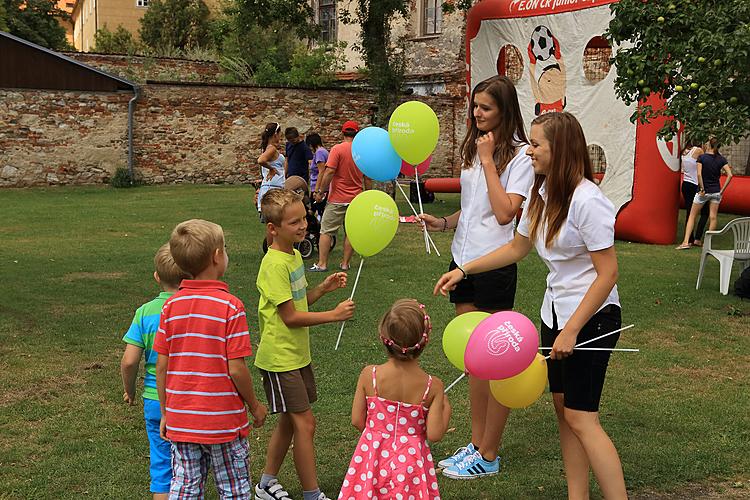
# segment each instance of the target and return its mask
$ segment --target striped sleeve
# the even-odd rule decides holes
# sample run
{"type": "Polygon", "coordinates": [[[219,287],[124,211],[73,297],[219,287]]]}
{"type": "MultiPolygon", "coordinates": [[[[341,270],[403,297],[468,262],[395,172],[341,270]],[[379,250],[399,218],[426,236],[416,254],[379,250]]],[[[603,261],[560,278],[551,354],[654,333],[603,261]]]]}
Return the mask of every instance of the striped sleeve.
{"type": "Polygon", "coordinates": [[[146,347],[143,339],[142,318],[142,308],[139,308],[136,312],[128,330],[122,339],[125,343],[134,345],[143,349],[146,347]]]}
{"type": "Polygon", "coordinates": [[[236,306],[236,310],[230,308],[231,314],[227,319],[226,328],[226,351],[228,359],[232,359],[250,356],[253,352],[250,344],[249,329],[244,305],[237,300],[236,306]]]}
{"type": "Polygon", "coordinates": [[[154,341],[153,350],[159,354],[168,355],[169,353],[169,347],[166,341],[166,333],[168,313],[168,304],[165,304],[160,317],[159,326],[154,341]]]}

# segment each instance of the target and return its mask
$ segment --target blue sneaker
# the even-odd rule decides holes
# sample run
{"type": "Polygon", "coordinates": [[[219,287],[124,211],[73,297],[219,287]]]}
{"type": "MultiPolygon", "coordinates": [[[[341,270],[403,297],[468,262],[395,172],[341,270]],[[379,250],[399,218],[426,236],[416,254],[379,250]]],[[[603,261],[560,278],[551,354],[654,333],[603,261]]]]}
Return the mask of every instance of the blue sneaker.
{"type": "Polygon", "coordinates": [[[500,468],[499,457],[490,462],[483,459],[478,450],[454,465],[443,470],[443,475],[452,479],[469,480],[481,477],[498,474],[500,468]]]}
{"type": "Polygon", "coordinates": [[[438,468],[445,469],[452,466],[461,461],[468,456],[474,454],[477,450],[471,442],[467,446],[458,448],[453,455],[440,461],[438,464],[438,468]]]}

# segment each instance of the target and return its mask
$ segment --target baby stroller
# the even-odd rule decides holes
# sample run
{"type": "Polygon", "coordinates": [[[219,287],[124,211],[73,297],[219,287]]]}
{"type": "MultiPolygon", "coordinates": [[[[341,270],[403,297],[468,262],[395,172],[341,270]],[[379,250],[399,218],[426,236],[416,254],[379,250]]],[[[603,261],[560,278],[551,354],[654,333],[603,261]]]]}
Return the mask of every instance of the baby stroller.
{"type": "MultiPolygon", "coordinates": [[[[296,192],[302,196],[302,201],[305,207],[306,211],[307,228],[305,238],[300,242],[295,244],[295,248],[297,248],[304,259],[310,258],[318,247],[320,235],[320,230],[321,226],[311,206],[311,201],[308,184],[302,177],[296,176],[291,176],[285,180],[284,188],[296,192]]],[[[264,237],[262,244],[263,252],[266,253],[268,248],[264,237]]],[[[336,240],[335,234],[332,237],[331,249],[335,248],[336,240]]]]}

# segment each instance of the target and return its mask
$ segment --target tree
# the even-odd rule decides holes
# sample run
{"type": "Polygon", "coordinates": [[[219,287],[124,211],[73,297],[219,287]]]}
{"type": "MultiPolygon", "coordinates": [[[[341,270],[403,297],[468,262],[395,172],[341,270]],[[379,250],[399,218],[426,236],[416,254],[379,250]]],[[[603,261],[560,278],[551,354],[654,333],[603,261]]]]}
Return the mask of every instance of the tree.
{"type": "Polygon", "coordinates": [[[4,24],[9,33],[39,45],[55,50],[67,50],[71,48],[66,39],[65,28],[59,23],[58,19],[69,19],[68,13],[58,9],[55,0],[0,0],[4,14],[0,12],[0,24],[4,24]]]}
{"type": "Polygon", "coordinates": [[[151,0],[147,11],[141,19],[140,37],[144,44],[155,50],[174,49],[184,50],[189,48],[204,47],[209,44],[209,11],[203,0],[151,0]]]}
{"type": "Polygon", "coordinates": [[[702,141],[713,135],[723,143],[736,142],[750,131],[750,3],[746,0],[623,0],[610,6],[614,16],[606,35],[611,44],[622,44],[613,59],[619,73],[614,83],[617,96],[627,104],[639,101],[651,93],[662,96],[666,101],[666,108],[658,111],[649,106],[641,106],[630,119],[646,121],[661,115],[670,117],[660,133],[663,137],[673,135],[679,122],[686,124],[688,136],[702,141]]]}
{"type": "Polygon", "coordinates": [[[7,14],[6,9],[4,3],[0,3],[0,31],[8,31],[7,20],[7,14]]]}
{"type": "MultiPolygon", "coordinates": [[[[360,42],[358,48],[363,57],[368,78],[376,93],[376,101],[378,108],[376,115],[376,121],[383,124],[387,121],[398,102],[403,87],[405,59],[403,48],[392,42],[391,35],[391,25],[397,17],[407,17],[411,3],[410,0],[356,0],[356,21],[360,26],[360,42]]],[[[342,21],[346,23],[354,22],[345,11],[342,15],[342,21]]]]}
{"type": "Polygon", "coordinates": [[[134,54],[139,52],[139,44],[134,38],[132,34],[121,25],[118,25],[117,29],[112,33],[105,24],[104,28],[98,29],[95,35],[95,49],[97,52],[111,54],[134,54]]]}

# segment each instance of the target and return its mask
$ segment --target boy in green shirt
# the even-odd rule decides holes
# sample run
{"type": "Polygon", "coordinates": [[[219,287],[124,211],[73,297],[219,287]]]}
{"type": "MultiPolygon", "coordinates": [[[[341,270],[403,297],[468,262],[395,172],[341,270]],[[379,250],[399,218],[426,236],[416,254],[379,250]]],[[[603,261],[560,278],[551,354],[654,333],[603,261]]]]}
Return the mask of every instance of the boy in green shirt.
{"type": "Polygon", "coordinates": [[[290,445],[294,440],[294,462],[303,490],[304,500],[323,500],[328,498],[318,487],[313,439],[316,423],[310,406],[317,398],[309,345],[309,326],[348,320],[354,314],[354,303],[350,300],[343,301],[333,310],[322,312],[309,312],[307,308],[325,294],[346,286],[347,274],[342,272],[331,274],[318,286],[308,291],[304,271],[304,263],[294,244],[304,239],[306,228],[306,209],[298,194],[288,190],[278,189],[267,192],[261,203],[261,212],[274,239],[262,261],[258,274],[260,343],[257,350],[255,364],[261,372],[270,412],[281,414],[269,443],[263,475],[255,490],[255,500],[282,500],[291,498],[278,482],[277,476],[290,445]]]}

